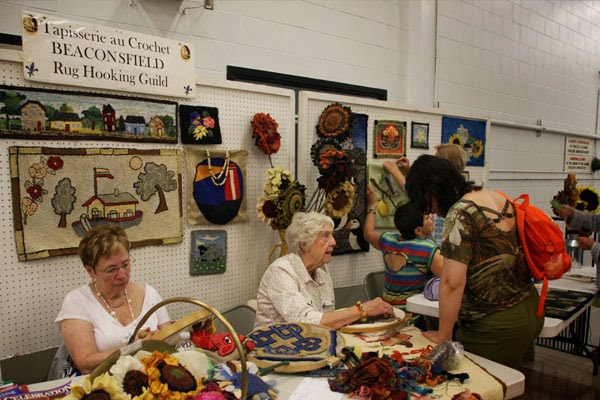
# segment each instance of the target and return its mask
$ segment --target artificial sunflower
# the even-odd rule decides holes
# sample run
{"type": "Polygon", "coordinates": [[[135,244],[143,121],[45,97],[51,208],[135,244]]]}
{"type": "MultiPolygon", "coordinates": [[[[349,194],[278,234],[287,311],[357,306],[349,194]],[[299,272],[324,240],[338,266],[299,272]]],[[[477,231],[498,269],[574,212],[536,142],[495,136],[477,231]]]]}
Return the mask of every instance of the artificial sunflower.
{"type": "Polygon", "coordinates": [[[271,225],[273,221],[277,216],[277,206],[276,202],[277,198],[271,198],[264,196],[260,198],[260,202],[256,206],[258,217],[262,222],[271,225]]]}
{"type": "Polygon", "coordinates": [[[578,195],[577,203],[576,204],[576,208],[583,211],[594,214],[600,212],[600,196],[598,192],[593,187],[589,186],[583,186],[577,187],[578,195]]]}
{"type": "Polygon", "coordinates": [[[264,193],[256,206],[258,217],[261,221],[269,225],[275,230],[286,229],[291,222],[292,216],[297,212],[303,209],[305,204],[305,192],[306,188],[292,177],[290,172],[286,170],[281,166],[267,170],[268,177],[263,187],[264,193]]]}
{"type": "Polygon", "coordinates": [[[286,181],[292,181],[293,179],[289,171],[285,170],[283,166],[276,166],[278,167],[271,168],[266,171],[267,175],[267,180],[263,186],[264,193],[269,197],[277,197],[279,193],[282,184],[286,181]]]}
{"type": "Polygon", "coordinates": [[[93,381],[87,378],[72,384],[71,388],[71,392],[68,396],[64,397],[64,400],[75,400],[91,398],[97,399],[118,400],[126,400],[129,398],[120,390],[115,381],[107,372],[95,378],[93,381]]]}
{"type": "Polygon", "coordinates": [[[280,148],[281,135],[277,131],[279,125],[269,114],[261,113],[256,113],[251,121],[252,131],[252,136],[255,140],[255,145],[265,153],[269,155],[277,152],[280,148]]]}
{"type": "Polygon", "coordinates": [[[189,396],[193,396],[203,388],[202,381],[202,376],[198,377],[194,376],[188,369],[181,365],[178,358],[165,352],[164,353],[156,351],[147,357],[140,360],[145,367],[145,371],[148,376],[150,392],[156,400],[184,400],[189,396]]]}
{"type": "Polygon", "coordinates": [[[484,148],[482,140],[474,139],[471,143],[471,157],[475,158],[479,158],[483,153],[484,148]]]}
{"type": "Polygon", "coordinates": [[[448,141],[448,143],[452,144],[456,144],[462,147],[463,146],[463,142],[461,137],[458,133],[451,135],[448,141]]]}
{"type": "Polygon", "coordinates": [[[323,138],[319,138],[311,147],[311,153],[310,151],[312,161],[314,165],[318,167],[320,159],[322,153],[330,149],[341,151],[342,147],[336,139],[328,137],[323,138]]]}
{"type": "Polygon", "coordinates": [[[317,180],[319,187],[328,192],[330,191],[341,182],[348,180],[352,177],[353,173],[352,161],[346,152],[332,149],[329,149],[322,153],[319,163],[319,171],[321,175],[317,180]]]}
{"type": "Polygon", "coordinates": [[[321,137],[331,137],[342,141],[349,137],[353,128],[353,115],[350,108],[337,103],[335,103],[326,107],[320,115],[317,127],[317,134],[321,137]]]}
{"type": "Polygon", "coordinates": [[[280,195],[277,201],[277,215],[273,222],[275,229],[285,229],[290,225],[293,215],[303,209],[305,205],[305,193],[306,189],[305,186],[294,180],[280,195]]]}
{"type": "Polygon", "coordinates": [[[349,213],[354,205],[355,191],[354,185],[349,181],[344,181],[328,193],[324,206],[327,215],[333,218],[340,218],[349,213]]]}
{"type": "Polygon", "coordinates": [[[145,399],[149,391],[149,384],[148,377],[144,372],[144,365],[135,357],[128,355],[120,357],[114,365],[110,369],[110,373],[118,387],[125,393],[129,395],[133,399],[145,399]]]}

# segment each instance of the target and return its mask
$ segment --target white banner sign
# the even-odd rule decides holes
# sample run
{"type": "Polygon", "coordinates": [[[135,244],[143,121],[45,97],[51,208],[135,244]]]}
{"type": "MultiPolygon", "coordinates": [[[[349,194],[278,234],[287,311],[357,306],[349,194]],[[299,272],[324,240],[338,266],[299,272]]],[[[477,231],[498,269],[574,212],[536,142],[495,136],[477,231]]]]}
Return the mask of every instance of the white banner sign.
{"type": "Polygon", "coordinates": [[[591,164],[593,148],[593,140],[579,137],[565,137],[565,157],[564,172],[571,172],[575,173],[580,172],[591,172],[591,164]]]}
{"type": "Polygon", "coordinates": [[[22,17],[23,68],[25,78],[30,80],[70,85],[181,97],[193,97],[195,93],[195,71],[194,52],[191,44],[123,30],[71,21],[55,17],[24,11],[22,17]]]}

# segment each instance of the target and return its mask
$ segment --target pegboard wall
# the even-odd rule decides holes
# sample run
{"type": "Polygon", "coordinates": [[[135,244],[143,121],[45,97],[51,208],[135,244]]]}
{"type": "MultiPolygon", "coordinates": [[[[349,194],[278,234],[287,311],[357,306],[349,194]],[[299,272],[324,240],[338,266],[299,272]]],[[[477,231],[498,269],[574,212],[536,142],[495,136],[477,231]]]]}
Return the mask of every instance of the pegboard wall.
{"type": "MultiPolygon", "coordinates": [[[[311,147],[317,140],[316,128],[322,111],[329,105],[336,102],[351,108],[352,112],[368,115],[367,139],[367,164],[376,163],[383,164],[386,158],[373,158],[373,129],[375,120],[395,120],[407,122],[407,136],[406,155],[412,162],[421,154],[435,154],[435,146],[441,143],[441,122],[443,114],[457,117],[485,119],[485,117],[470,115],[462,115],[439,109],[416,109],[384,102],[352,97],[334,96],[327,94],[311,92],[302,92],[299,101],[298,178],[307,185],[307,193],[313,193],[317,185],[318,169],[313,165],[310,153],[311,147]],[[429,124],[429,149],[414,149],[410,147],[410,129],[412,121],[429,124]]],[[[371,247],[369,252],[364,252],[338,255],[334,256],[329,264],[329,270],[332,276],[334,287],[344,287],[362,284],[365,276],[370,272],[383,269],[381,252],[371,247]]],[[[481,167],[468,167],[469,178],[479,184],[487,185],[488,166],[486,157],[485,165],[481,167]]],[[[489,137],[489,119],[486,131],[489,137]]]]}
{"type": "MultiPolygon", "coordinates": [[[[191,196],[191,186],[183,161],[182,191],[184,240],[177,244],[136,248],[130,252],[135,261],[132,272],[131,282],[148,283],[155,287],[164,299],[177,296],[189,296],[207,303],[222,311],[255,297],[259,281],[268,264],[268,253],[279,240],[277,233],[257,219],[255,207],[262,192],[267,170],[270,166],[268,156],[255,147],[250,122],[256,112],[269,113],[278,123],[283,145],[277,154],[272,155],[272,163],[293,170],[295,152],[294,127],[294,91],[223,81],[206,82],[198,82],[195,99],[165,98],[184,104],[218,107],[223,144],[206,146],[210,149],[230,150],[245,149],[249,152],[245,178],[248,222],[236,224],[193,226],[187,224],[187,196],[191,196]],[[225,274],[197,276],[189,276],[190,232],[199,229],[227,230],[227,265],[225,274]]],[[[13,146],[39,146],[65,148],[101,147],[145,149],[152,148],[182,148],[184,157],[187,146],[114,142],[0,139],[0,250],[2,278],[0,282],[0,338],[0,360],[16,354],[24,354],[59,345],[61,341],[58,329],[53,322],[67,292],[90,281],[77,255],[56,257],[24,262],[18,261],[14,236],[8,147],[13,146]]],[[[80,88],[33,83],[24,79],[17,52],[0,50],[0,83],[9,85],[84,91],[80,88]]],[[[195,310],[196,306],[185,304],[172,304],[167,307],[174,320],[195,310]]],[[[98,90],[97,93],[116,94],[112,92],[98,90]]],[[[156,96],[135,95],[150,98],[156,96]]]]}

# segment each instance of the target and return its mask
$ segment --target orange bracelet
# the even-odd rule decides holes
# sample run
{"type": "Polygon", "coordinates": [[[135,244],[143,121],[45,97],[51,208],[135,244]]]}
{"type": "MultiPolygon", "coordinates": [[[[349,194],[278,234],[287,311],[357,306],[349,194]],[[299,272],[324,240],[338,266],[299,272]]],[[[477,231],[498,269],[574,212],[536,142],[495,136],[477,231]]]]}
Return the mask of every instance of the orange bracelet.
{"type": "Polygon", "coordinates": [[[367,320],[368,314],[365,309],[364,306],[361,301],[357,301],[356,304],[357,309],[359,310],[360,316],[359,322],[366,322],[367,320]]]}

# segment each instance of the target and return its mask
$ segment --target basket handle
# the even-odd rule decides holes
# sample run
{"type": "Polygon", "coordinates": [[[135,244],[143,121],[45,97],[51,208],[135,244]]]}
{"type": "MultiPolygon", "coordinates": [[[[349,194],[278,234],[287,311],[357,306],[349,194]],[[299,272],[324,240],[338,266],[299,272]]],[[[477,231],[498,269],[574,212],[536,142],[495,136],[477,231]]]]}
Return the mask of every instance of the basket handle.
{"type": "Polygon", "coordinates": [[[137,325],[132,335],[129,340],[130,345],[135,339],[138,332],[151,315],[158,309],[165,305],[177,302],[182,302],[195,304],[203,308],[202,312],[193,313],[162,329],[167,329],[174,325],[180,330],[194,322],[207,316],[211,313],[224,325],[232,336],[236,349],[240,356],[240,360],[242,368],[241,374],[242,378],[241,383],[241,399],[246,399],[248,380],[247,376],[248,372],[244,348],[236,332],[231,324],[227,321],[223,315],[214,308],[207,304],[199,300],[188,297],[172,297],[164,300],[158,303],[148,310],[137,325]],[[204,311],[206,309],[208,313],[204,311]]]}

